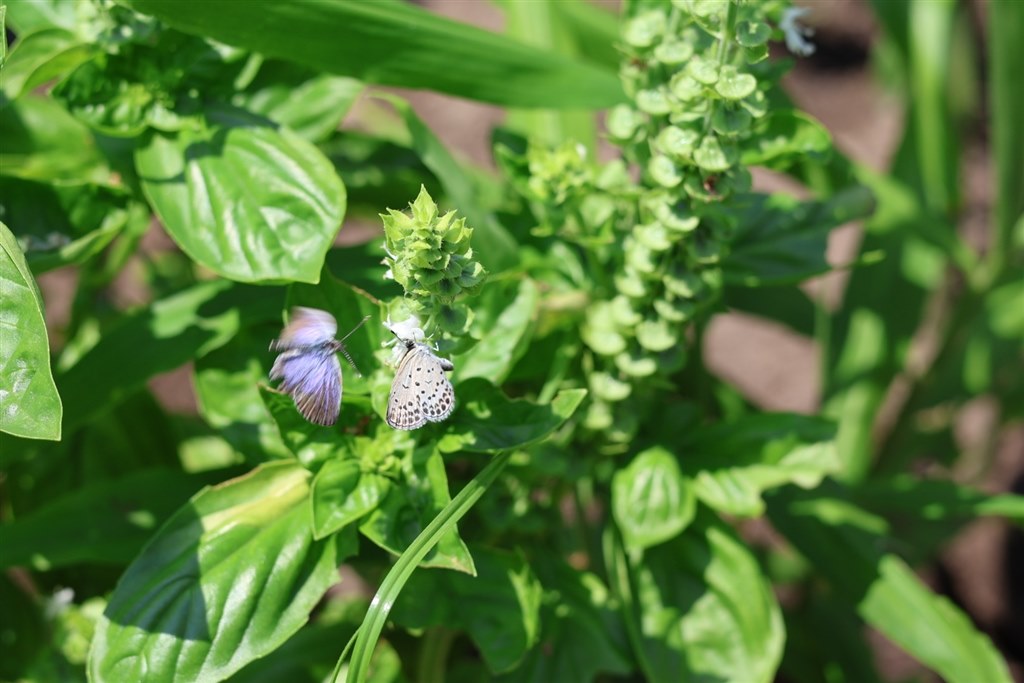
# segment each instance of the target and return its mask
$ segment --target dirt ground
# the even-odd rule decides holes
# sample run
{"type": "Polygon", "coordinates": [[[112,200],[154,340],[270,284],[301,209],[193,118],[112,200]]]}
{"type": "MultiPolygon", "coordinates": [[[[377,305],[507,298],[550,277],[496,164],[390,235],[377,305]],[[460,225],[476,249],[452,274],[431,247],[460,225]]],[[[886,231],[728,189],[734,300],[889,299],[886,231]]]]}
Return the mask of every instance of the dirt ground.
{"type": "MultiPolygon", "coordinates": [[[[843,153],[878,170],[886,169],[903,132],[903,112],[899,100],[886,94],[873,78],[868,57],[879,33],[869,7],[861,0],[835,0],[813,3],[808,23],[816,27],[817,55],[800,63],[784,82],[794,102],[826,124],[843,153]]],[[[980,628],[991,635],[1008,656],[1016,681],[1024,683],[1024,610],[1020,604],[1021,581],[1017,579],[1017,610],[1011,604],[1010,567],[1024,577],[1024,542],[1018,534],[1012,546],[1010,526],[999,520],[983,520],[970,525],[947,545],[938,564],[917,568],[927,582],[959,603],[980,628]]],[[[708,331],[705,360],[713,371],[735,383],[756,404],[768,410],[814,413],[819,405],[819,356],[816,344],[777,325],[745,315],[729,313],[718,316],[708,331]]],[[[419,114],[443,141],[471,162],[492,167],[489,141],[491,128],[503,119],[498,108],[430,93],[402,91],[414,104],[419,114]]],[[[952,473],[956,479],[996,494],[1024,484],[1024,428],[1018,427],[1002,434],[994,463],[967,461],[964,470],[952,473]]],[[[964,161],[964,185],[969,217],[987,219],[991,202],[988,153],[981,138],[964,161]]],[[[442,15],[493,30],[502,30],[502,16],[493,4],[469,0],[430,0],[419,3],[442,15]]],[[[870,633],[879,668],[887,680],[939,680],[879,635],[870,633]]],[[[957,435],[964,452],[975,452],[991,430],[992,408],[982,398],[957,417],[957,435]]],[[[196,411],[188,367],[154,379],[150,385],[169,409],[184,412],[196,411]]],[[[40,278],[48,306],[47,317],[56,330],[67,317],[74,272],[64,270],[40,278]]],[[[861,235],[858,225],[848,225],[834,231],[827,254],[832,264],[844,264],[854,256],[861,235]]],[[[845,278],[840,271],[807,284],[807,290],[833,306],[841,299],[845,278]]],[[[148,296],[129,272],[115,292],[119,304],[142,303],[148,296]]],[[[770,174],[757,174],[755,181],[760,190],[800,192],[801,188],[770,174]]],[[[376,228],[364,224],[347,226],[342,232],[345,243],[370,238],[376,228]]],[[[156,250],[174,247],[156,226],[144,246],[156,250]]],[[[360,115],[358,106],[347,124],[360,115]]]]}

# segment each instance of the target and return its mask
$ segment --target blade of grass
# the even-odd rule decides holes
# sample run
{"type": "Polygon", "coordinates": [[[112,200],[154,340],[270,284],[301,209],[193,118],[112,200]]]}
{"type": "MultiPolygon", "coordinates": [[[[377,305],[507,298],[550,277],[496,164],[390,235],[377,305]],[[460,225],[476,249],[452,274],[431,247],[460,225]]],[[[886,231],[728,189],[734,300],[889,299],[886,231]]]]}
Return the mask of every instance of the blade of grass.
{"type": "MultiPolygon", "coordinates": [[[[353,651],[351,663],[346,679],[348,683],[360,683],[367,679],[376,645],[392,607],[400,592],[422,560],[444,534],[450,530],[473,506],[507,464],[511,454],[507,452],[498,455],[472,480],[457,494],[438,516],[433,519],[396,562],[381,584],[360,627],[353,651]]],[[[337,673],[340,669],[340,660],[333,680],[337,681],[337,673]]]]}

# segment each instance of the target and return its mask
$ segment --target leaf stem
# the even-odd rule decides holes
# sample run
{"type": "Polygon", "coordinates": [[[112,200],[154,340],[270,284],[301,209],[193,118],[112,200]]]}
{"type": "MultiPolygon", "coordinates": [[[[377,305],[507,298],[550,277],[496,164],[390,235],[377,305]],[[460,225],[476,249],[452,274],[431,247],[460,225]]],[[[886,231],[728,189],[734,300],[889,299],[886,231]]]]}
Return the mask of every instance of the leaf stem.
{"type": "MultiPolygon", "coordinates": [[[[367,679],[370,673],[370,665],[378,640],[392,608],[401,590],[425,556],[438,542],[475,504],[508,463],[510,456],[508,451],[499,454],[472,480],[467,484],[423,530],[401,556],[383,580],[360,627],[353,650],[351,662],[347,678],[348,683],[361,683],[367,679]]],[[[334,681],[338,680],[335,674],[334,681]]]]}

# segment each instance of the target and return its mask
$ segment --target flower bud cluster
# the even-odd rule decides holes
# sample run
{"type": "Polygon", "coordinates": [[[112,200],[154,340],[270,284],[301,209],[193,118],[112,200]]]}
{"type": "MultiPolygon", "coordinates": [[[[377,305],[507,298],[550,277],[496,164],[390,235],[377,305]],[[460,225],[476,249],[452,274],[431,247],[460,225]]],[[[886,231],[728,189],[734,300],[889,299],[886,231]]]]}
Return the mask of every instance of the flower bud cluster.
{"type": "Polygon", "coordinates": [[[610,110],[605,123],[609,138],[622,149],[623,160],[587,174],[565,161],[567,150],[556,150],[545,156],[531,151],[528,197],[545,206],[541,216],[549,225],[582,226],[578,233],[592,239],[607,236],[619,249],[605,249],[605,270],[613,273],[610,287],[597,292],[582,328],[582,338],[594,357],[589,379],[592,399],[586,426],[626,440],[633,434],[629,416],[616,405],[682,368],[686,360],[684,333],[690,322],[717,303],[723,286],[721,263],[726,258],[737,220],[727,199],[750,189],[752,177],[742,161],[744,150],[759,142],[760,121],[768,111],[765,90],[778,76],[763,64],[772,32],[766,13],[780,11],[784,4],[713,0],[668,0],[635,4],[623,30],[621,79],[631,102],[610,110]],[[625,162],[637,169],[630,181],[625,162]]]}
{"type": "Polygon", "coordinates": [[[430,334],[439,329],[442,333],[453,336],[464,334],[471,321],[471,311],[457,299],[475,293],[483,283],[487,272],[475,258],[470,244],[473,229],[466,226],[464,218],[456,218],[454,211],[440,215],[436,203],[422,186],[419,195],[410,206],[410,214],[389,209],[387,215],[380,214],[384,224],[386,257],[384,262],[389,268],[385,277],[396,281],[405,290],[404,312],[423,321],[423,328],[430,334]]]}

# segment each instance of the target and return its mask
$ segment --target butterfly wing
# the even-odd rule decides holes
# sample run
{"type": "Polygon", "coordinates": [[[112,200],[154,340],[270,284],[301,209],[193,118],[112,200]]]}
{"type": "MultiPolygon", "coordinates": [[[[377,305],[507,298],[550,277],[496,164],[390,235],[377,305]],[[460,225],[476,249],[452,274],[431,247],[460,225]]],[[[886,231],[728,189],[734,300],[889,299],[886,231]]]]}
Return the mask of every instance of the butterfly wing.
{"type": "Polygon", "coordinates": [[[396,429],[413,430],[422,427],[429,421],[438,422],[447,418],[453,410],[455,404],[453,387],[444,372],[453,369],[451,362],[437,357],[424,344],[416,344],[411,346],[401,361],[391,388],[386,418],[389,425],[396,429]]]}
{"type": "Polygon", "coordinates": [[[313,346],[335,338],[337,331],[337,324],[335,318],[329,313],[319,309],[304,307],[294,307],[291,312],[290,320],[283,330],[279,338],[271,344],[271,350],[282,350],[305,346],[313,346]]]}
{"type": "Polygon", "coordinates": [[[342,378],[340,364],[334,353],[329,349],[291,349],[281,353],[275,361],[270,374],[271,379],[282,379],[281,390],[292,397],[299,412],[312,423],[324,426],[333,425],[338,419],[342,394],[342,378]]]}

